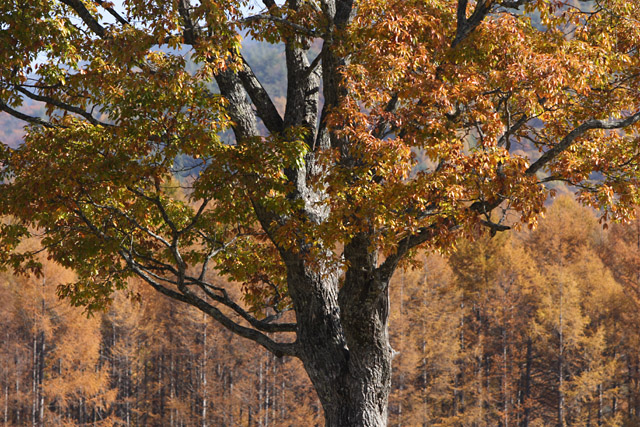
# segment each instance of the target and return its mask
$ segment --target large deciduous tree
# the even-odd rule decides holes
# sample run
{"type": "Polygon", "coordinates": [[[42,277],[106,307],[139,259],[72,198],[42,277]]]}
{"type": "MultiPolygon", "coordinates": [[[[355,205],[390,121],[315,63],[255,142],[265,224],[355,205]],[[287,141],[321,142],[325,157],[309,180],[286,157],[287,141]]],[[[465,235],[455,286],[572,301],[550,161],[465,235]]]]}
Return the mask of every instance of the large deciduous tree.
{"type": "Polygon", "coordinates": [[[323,405],[328,426],[385,426],[393,353],[388,341],[389,281],[397,267],[420,247],[447,248],[460,236],[471,236],[485,228],[492,233],[510,228],[504,217],[534,226],[555,180],[575,185],[581,200],[601,208],[605,218],[630,216],[638,199],[639,161],[637,131],[640,114],[639,0],[476,0],[365,1],[341,0],[265,0],[259,11],[255,2],[242,0],[127,0],[122,6],[98,0],[4,0],[0,5],[0,110],[30,123],[23,146],[0,149],[3,183],[0,190],[2,261],[19,270],[38,267],[32,252],[18,250],[21,238],[36,232],[53,260],[76,271],[77,281],[61,285],[58,293],[91,310],[107,306],[115,289],[126,288],[127,279],[137,275],[162,294],[202,310],[230,330],[276,353],[301,359],[323,405]],[[287,95],[285,111],[279,111],[241,52],[242,39],[248,37],[266,43],[282,43],[286,61],[287,95]],[[209,268],[244,286],[244,303],[234,300],[228,286],[210,281],[209,268]],[[46,103],[46,116],[31,117],[22,107],[25,99],[46,103]],[[176,191],[174,175],[190,167],[192,177],[180,182],[186,191],[176,191]]]}

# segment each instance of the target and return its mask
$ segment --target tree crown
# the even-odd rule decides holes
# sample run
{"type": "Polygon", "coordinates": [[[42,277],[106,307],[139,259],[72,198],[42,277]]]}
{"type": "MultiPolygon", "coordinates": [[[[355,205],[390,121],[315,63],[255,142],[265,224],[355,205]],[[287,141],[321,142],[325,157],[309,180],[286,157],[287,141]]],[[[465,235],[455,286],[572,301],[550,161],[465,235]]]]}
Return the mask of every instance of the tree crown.
{"type": "Polygon", "coordinates": [[[110,2],[73,0],[25,2],[5,1],[0,7],[3,30],[0,41],[0,110],[31,123],[23,146],[1,149],[0,213],[10,217],[0,231],[5,250],[1,259],[17,268],[35,267],[29,252],[15,250],[23,237],[37,231],[52,260],[77,271],[78,281],[60,287],[60,294],[93,310],[107,305],[114,290],[125,287],[128,277],[139,276],[165,295],[202,307],[229,328],[272,349],[282,349],[263,332],[293,332],[296,325],[274,321],[288,308],[288,267],[297,259],[314,266],[319,275],[344,275],[364,257],[371,261],[370,276],[388,280],[398,264],[421,245],[448,249],[459,236],[473,236],[484,226],[494,233],[521,222],[534,226],[555,181],[575,185],[580,199],[603,210],[603,218],[626,218],[639,200],[637,123],[640,119],[639,1],[570,2],[557,0],[478,1],[470,4],[465,0],[393,1],[264,1],[264,10],[253,11],[245,1],[125,1],[120,11],[110,2]],[[242,37],[283,45],[287,68],[287,104],[280,112],[241,53],[242,37]],[[245,286],[247,308],[232,300],[224,287],[208,281],[207,270],[212,268],[245,286]],[[25,99],[46,103],[46,117],[32,117],[20,111],[25,99]],[[193,170],[188,179],[176,181],[175,174],[193,170]]]}

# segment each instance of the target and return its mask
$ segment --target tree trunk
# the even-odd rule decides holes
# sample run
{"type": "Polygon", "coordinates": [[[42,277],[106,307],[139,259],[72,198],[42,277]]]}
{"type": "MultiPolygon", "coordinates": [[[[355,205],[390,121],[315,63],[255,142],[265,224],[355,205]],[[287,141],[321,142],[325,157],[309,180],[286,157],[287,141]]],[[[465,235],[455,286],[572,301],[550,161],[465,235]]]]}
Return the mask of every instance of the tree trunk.
{"type": "Polygon", "coordinates": [[[293,255],[287,256],[289,290],[297,313],[299,356],[302,361],[323,406],[327,427],[381,427],[387,425],[387,407],[391,384],[391,370],[392,350],[389,343],[388,328],[389,305],[388,292],[388,277],[374,274],[377,259],[375,254],[369,253],[366,238],[359,236],[345,250],[345,256],[350,266],[346,273],[343,286],[338,292],[338,271],[320,271],[316,268],[309,268],[303,260],[293,255]]]}
{"type": "Polygon", "coordinates": [[[207,427],[208,423],[207,418],[208,396],[208,392],[207,387],[208,387],[207,364],[208,353],[207,352],[207,332],[208,334],[207,325],[207,319],[203,312],[202,349],[201,362],[200,366],[201,372],[201,385],[202,389],[201,408],[201,427],[207,427]]]}
{"type": "Polygon", "coordinates": [[[564,416],[564,406],[565,402],[564,387],[564,351],[563,318],[563,295],[562,284],[561,282],[560,303],[559,328],[558,332],[559,336],[559,346],[558,351],[559,351],[557,363],[558,365],[558,392],[557,421],[557,427],[565,427],[564,416]]]}
{"type": "Polygon", "coordinates": [[[508,363],[507,327],[505,324],[502,329],[502,354],[503,358],[502,375],[503,409],[503,423],[504,427],[509,427],[509,395],[508,384],[509,380],[508,363]]]}
{"type": "Polygon", "coordinates": [[[5,384],[4,391],[4,398],[3,423],[6,426],[8,423],[8,410],[9,390],[9,384],[8,380],[5,384]]]}
{"type": "Polygon", "coordinates": [[[598,398],[597,425],[600,427],[603,425],[603,397],[602,384],[598,384],[597,388],[598,398]]]}
{"type": "Polygon", "coordinates": [[[531,390],[531,373],[533,357],[532,356],[532,339],[529,337],[526,344],[526,355],[525,372],[523,382],[523,393],[522,402],[524,409],[523,418],[520,427],[529,427],[529,423],[531,410],[531,404],[530,400],[531,390]]]}

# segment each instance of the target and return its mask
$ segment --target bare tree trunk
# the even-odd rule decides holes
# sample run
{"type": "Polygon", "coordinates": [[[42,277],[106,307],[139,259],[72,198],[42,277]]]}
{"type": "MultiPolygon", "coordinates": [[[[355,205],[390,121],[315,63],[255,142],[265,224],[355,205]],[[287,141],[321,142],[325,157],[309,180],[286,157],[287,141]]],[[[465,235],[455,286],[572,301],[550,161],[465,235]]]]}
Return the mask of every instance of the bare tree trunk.
{"type": "Polygon", "coordinates": [[[634,360],[633,385],[634,414],[636,417],[640,416],[640,401],[639,397],[640,385],[640,377],[639,373],[640,367],[640,359],[637,355],[634,360]]]}
{"type": "Polygon", "coordinates": [[[39,379],[38,390],[38,396],[39,400],[38,405],[38,425],[44,425],[44,397],[43,386],[45,362],[45,354],[46,346],[44,332],[41,332],[40,342],[39,366],[39,370],[38,375],[39,379]]]}
{"type": "Polygon", "coordinates": [[[600,427],[603,425],[603,395],[602,384],[598,384],[597,388],[598,398],[598,409],[597,413],[598,425],[600,427]]]}
{"type": "Polygon", "coordinates": [[[522,403],[524,407],[524,412],[522,420],[520,427],[529,427],[529,424],[531,409],[530,397],[531,393],[531,380],[532,358],[532,341],[530,337],[528,337],[526,345],[526,351],[525,374],[523,384],[523,388],[522,403]]]}
{"type": "Polygon", "coordinates": [[[32,417],[32,426],[36,427],[37,425],[36,419],[38,396],[37,398],[38,384],[38,368],[37,345],[37,332],[34,332],[32,340],[32,400],[31,419],[32,417]]]}
{"type": "Polygon", "coordinates": [[[125,357],[125,367],[128,373],[127,378],[125,389],[125,416],[126,426],[129,427],[131,424],[131,401],[130,403],[131,395],[132,377],[131,372],[131,368],[129,364],[129,358],[127,354],[125,357]]]}
{"type": "Polygon", "coordinates": [[[266,356],[265,363],[265,371],[266,377],[264,383],[264,427],[268,427],[270,421],[269,417],[270,411],[270,396],[269,383],[270,385],[269,376],[269,355],[266,356]]]}
{"type": "Polygon", "coordinates": [[[230,368],[229,373],[229,400],[231,403],[229,410],[230,413],[229,426],[231,426],[235,425],[233,401],[232,396],[233,398],[234,381],[233,368],[230,368]]]}
{"type": "Polygon", "coordinates": [[[44,331],[42,329],[42,320],[45,314],[45,299],[44,290],[45,282],[43,279],[41,294],[41,309],[40,318],[36,315],[34,320],[33,349],[33,359],[32,376],[33,380],[32,391],[32,426],[43,426],[44,410],[44,398],[42,384],[44,373],[45,352],[46,347],[44,331]]]}
{"type": "MultiPolygon", "coordinates": [[[[612,404],[611,417],[614,418],[615,418],[617,413],[618,407],[618,400],[617,395],[614,395],[612,399],[612,404]]],[[[618,383],[616,382],[614,382],[612,387],[614,390],[618,389],[618,383]]]]}
{"type": "MultiPolygon", "coordinates": [[[[176,413],[175,405],[173,405],[176,396],[175,389],[175,358],[174,349],[173,345],[171,345],[170,364],[170,390],[169,392],[172,403],[170,410],[170,426],[173,427],[175,424],[175,411],[176,413]]],[[[172,341],[170,344],[173,344],[172,341]]]]}
{"type": "Polygon", "coordinates": [[[9,390],[9,382],[7,381],[5,385],[5,389],[4,390],[5,392],[3,417],[5,427],[8,423],[8,410],[9,390]]]}
{"type": "Polygon", "coordinates": [[[258,417],[259,427],[264,427],[263,423],[264,419],[262,415],[263,410],[264,398],[264,393],[263,384],[264,380],[263,375],[263,363],[261,358],[259,363],[258,384],[258,417]]]}
{"type": "Polygon", "coordinates": [[[275,357],[272,353],[271,358],[272,373],[271,376],[272,402],[271,409],[271,418],[273,423],[277,426],[277,399],[278,395],[277,390],[277,373],[278,375],[277,362],[275,357]]]}
{"type": "Polygon", "coordinates": [[[627,416],[630,418],[632,414],[632,398],[633,392],[632,383],[633,385],[632,379],[632,375],[631,356],[629,353],[627,356],[627,416]]]}
{"type": "Polygon", "coordinates": [[[201,404],[202,404],[201,415],[201,427],[207,427],[207,408],[208,404],[207,377],[207,360],[208,356],[207,347],[208,344],[207,339],[208,330],[207,329],[207,317],[203,312],[203,330],[202,334],[203,338],[201,368],[202,399],[201,404]]]}
{"type": "MultiPolygon", "coordinates": [[[[20,392],[20,379],[21,373],[19,369],[16,375],[15,390],[16,396],[18,396],[20,392]]],[[[21,420],[21,416],[20,405],[18,402],[16,405],[16,424],[20,426],[21,420]]],[[[17,367],[18,365],[19,367],[19,359],[17,364],[16,362],[17,367]]]]}
{"type": "Polygon", "coordinates": [[[558,396],[557,419],[557,427],[565,427],[564,416],[564,403],[565,398],[564,393],[564,355],[563,314],[563,295],[562,284],[559,285],[561,286],[560,299],[559,329],[558,331],[559,335],[558,374],[558,396]]]}
{"type": "Polygon", "coordinates": [[[508,362],[507,339],[507,329],[506,324],[503,328],[502,335],[503,347],[502,351],[503,355],[503,373],[502,377],[503,393],[503,423],[504,427],[509,427],[509,410],[510,410],[508,401],[509,397],[508,382],[509,381],[508,374],[508,362]]]}
{"type": "MultiPolygon", "coordinates": [[[[459,367],[459,372],[456,374],[454,382],[454,405],[453,416],[464,412],[464,393],[462,390],[462,384],[464,380],[463,375],[463,365],[460,359],[456,362],[459,367]]],[[[461,311],[460,322],[460,333],[459,338],[461,355],[464,352],[466,343],[465,345],[464,326],[465,328],[464,302],[461,302],[460,307],[461,311]]]]}

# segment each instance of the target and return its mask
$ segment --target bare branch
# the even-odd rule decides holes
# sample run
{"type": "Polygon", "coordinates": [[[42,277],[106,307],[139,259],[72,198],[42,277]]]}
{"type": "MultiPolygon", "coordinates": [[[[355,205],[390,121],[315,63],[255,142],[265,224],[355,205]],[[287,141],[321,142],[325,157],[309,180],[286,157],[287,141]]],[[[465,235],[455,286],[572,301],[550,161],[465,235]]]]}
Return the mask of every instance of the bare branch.
{"type": "Polygon", "coordinates": [[[111,7],[107,7],[105,6],[105,2],[102,0],[94,0],[95,2],[101,6],[111,14],[117,21],[123,25],[128,26],[130,26],[130,23],[125,19],[116,11],[111,7]]]}
{"type": "Polygon", "coordinates": [[[213,286],[204,282],[197,281],[198,286],[213,300],[220,303],[234,311],[237,314],[255,328],[264,332],[295,332],[297,328],[297,325],[292,323],[272,323],[257,319],[241,307],[234,301],[229,296],[225,289],[213,286]],[[208,288],[212,288],[221,293],[217,295],[212,292],[210,292],[208,288]]]}
{"type": "Polygon", "coordinates": [[[284,123],[282,118],[278,112],[271,98],[255,75],[253,71],[242,55],[240,53],[240,57],[243,65],[242,69],[237,72],[244,88],[251,99],[256,108],[257,115],[260,117],[267,128],[273,134],[277,134],[281,133],[284,127],[284,123]]]}
{"type": "Polygon", "coordinates": [[[180,290],[186,298],[188,303],[193,306],[208,314],[217,321],[232,332],[243,337],[251,340],[261,345],[279,357],[284,355],[297,356],[297,343],[280,343],[273,340],[265,334],[254,329],[242,326],[232,320],[221,312],[218,308],[213,306],[187,289],[186,286],[181,286],[180,290]]]}
{"type": "Polygon", "coordinates": [[[60,101],[50,97],[36,94],[27,90],[20,86],[15,86],[16,90],[25,95],[29,98],[38,101],[47,103],[62,109],[79,115],[83,117],[93,124],[105,127],[113,127],[114,125],[102,122],[96,119],[88,112],[84,110],[66,103],[60,101]]]}
{"type": "Polygon", "coordinates": [[[133,271],[141,278],[146,282],[151,285],[154,289],[167,296],[171,298],[182,302],[189,303],[189,300],[185,296],[178,292],[172,290],[163,286],[151,277],[148,273],[150,273],[141,268],[125,251],[122,250],[118,252],[124,260],[131,269],[133,271]]]}
{"type": "MultiPolygon", "coordinates": [[[[261,345],[279,357],[284,355],[293,356],[297,356],[297,345],[295,342],[291,343],[284,343],[276,342],[266,335],[254,329],[248,328],[238,324],[225,315],[217,308],[208,303],[183,287],[179,292],[174,291],[162,285],[152,278],[142,269],[137,264],[125,251],[120,251],[120,254],[127,263],[128,266],[141,278],[159,292],[171,298],[188,304],[198,308],[202,311],[208,314],[230,331],[238,335],[251,340],[261,345]]],[[[295,332],[295,325],[263,323],[254,318],[256,322],[266,329],[273,329],[267,332],[278,332],[281,327],[288,331],[295,332]]]]}
{"type": "MultiPolygon", "coordinates": [[[[262,333],[258,330],[245,327],[238,324],[225,315],[218,309],[197,296],[187,288],[185,281],[197,283],[196,279],[184,276],[185,264],[179,265],[179,270],[172,269],[178,281],[167,280],[156,275],[146,269],[134,259],[134,254],[125,247],[120,245],[118,253],[132,271],[158,291],[171,298],[191,305],[198,308],[212,317],[228,329],[236,334],[254,341],[267,349],[279,357],[283,355],[295,356],[297,352],[297,343],[278,343],[262,333]],[[155,278],[174,284],[178,287],[179,293],[162,285],[155,278]]],[[[274,324],[256,320],[229,298],[222,288],[223,294],[221,298],[209,292],[207,294],[232,309],[251,324],[258,326],[268,332],[295,332],[296,326],[292,324],[274,324]]],[[[113,241],[113,237],[106,234],[89,219],[79,207],[73,211],[78,215],[94,234],[107,241],[113,241]]],[[[179,264],[181,260],[176,259],[179,264]]]]}
{"type": "Polygon", "coordinates": [[[0,99],[0,111],[4,111],[12,116],[24,121],[35,125],[39,125],[50,128],[57,128],[62,126],[54,124],[36,117],[30,116],[22,113],[10,107],[0,99]]]}

